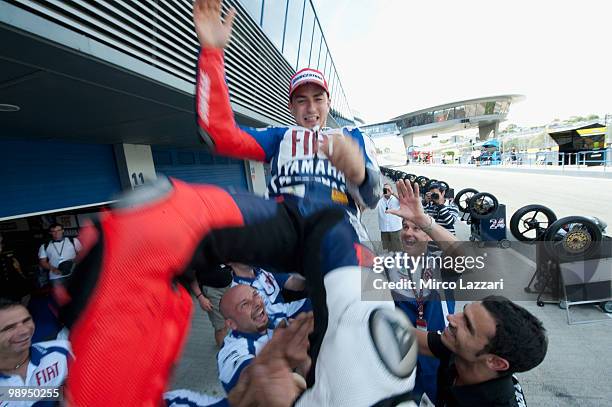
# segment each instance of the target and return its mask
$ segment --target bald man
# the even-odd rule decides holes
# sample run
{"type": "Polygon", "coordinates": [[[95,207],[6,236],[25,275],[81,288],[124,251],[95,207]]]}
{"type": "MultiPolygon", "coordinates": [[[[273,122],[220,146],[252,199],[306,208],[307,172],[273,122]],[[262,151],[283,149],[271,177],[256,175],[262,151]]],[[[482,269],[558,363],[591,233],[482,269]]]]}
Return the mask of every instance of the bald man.
{"type": "Polygon", "coordinates": [[[271,315],[267,313],[264,300],[256,288],[246,285],[236,285],[228,290],[220,301],[220,310],[226,321],[226,325],[231,331],[225,338],[222,346],[217,356],[218,367],[220,379],[225,390],[229,393],[237,383],[241,373],[253,360],[270,340],[276,327],[288,318],[287,314],[280,310],[276,313],[271,315]]]}
{"type": "Polygon", "coordinates": [[[250,286],[257,289],[264,301],[267,313],[273,315],[280,312],[291,318],[300,313],[311,311],[312,307],[310,301],[306,298],[301,299],[294,301],[286,302],[282,293],[282,289],[291,290],[295,292],[299,292],[305,290],[305,278],[299,274],[279,273],[271,273],[261,268],[235,262],[228,263],[233,272],[233,285],[241,284],[250,286]]]}

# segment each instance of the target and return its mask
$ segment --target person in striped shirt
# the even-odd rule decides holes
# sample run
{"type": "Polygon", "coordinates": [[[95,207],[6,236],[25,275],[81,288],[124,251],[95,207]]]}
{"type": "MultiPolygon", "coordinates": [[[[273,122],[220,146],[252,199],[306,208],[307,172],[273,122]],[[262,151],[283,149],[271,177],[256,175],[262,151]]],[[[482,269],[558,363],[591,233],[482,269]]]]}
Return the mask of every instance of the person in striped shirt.
{"type": "Polygon", "coordinates": [[[444,227],[453,234],[455,234],[455,230],[454,225],[459,215],[458,209],[452,202],[448,204],[445,198],[446,188],[441,183],[434,182],[429,186],[429,190],[425,194],[425,203],[424,208],[426,213],[434,218],[435,222],[444,227]]]}
{"type": "MultiPolygon", "coordinates": [[[[445,198],[446,189],[442,184],[435,182],[430,184],[429,189],[425,194],[425,198],[424,209],[427,214],[433,218],[436,223],[442,226],[454,235],[456,234],[454,225],[459,216],[458,208],[452,202],[448,203],[445,198]]],[[[436,243],[432,241],[428,245],[431,252],[439,252],[440,248],[436,243]]]]}

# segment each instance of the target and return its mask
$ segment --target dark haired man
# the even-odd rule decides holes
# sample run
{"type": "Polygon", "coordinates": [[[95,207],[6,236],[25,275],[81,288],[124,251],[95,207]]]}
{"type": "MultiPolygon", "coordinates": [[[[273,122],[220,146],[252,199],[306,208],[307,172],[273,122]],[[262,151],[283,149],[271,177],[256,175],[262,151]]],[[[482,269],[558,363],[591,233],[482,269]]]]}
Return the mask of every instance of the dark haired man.
{"type": "Polygon", "coordinates": [[[398,198],[394,193],[392,187],[389,183],[385,183],[383,187],[383,196],[377,204],[378,219],[381,235],[382,249],[385,251],[398,252],[402,250],[402,246],[400,238],[400,232],[402,228],[402,219],[395,215],[386,212],[390,209],[399,209],[400,205],[398,198]]]}
{"type": "Polygon", "coordinates": [[[445,185],[435,182],[430,184],[428,189],[425,194],[425,203],[424,208],[425,212],[433,218],[435,222],[446,228],[450,233],[455,234],[454,225],[459,215],[457,207],[452,203],[447,204],[445,196],[446,190],[445,185]]]}
{"type": "Polygon", "coordinates": [[[225,81],[223,50],[230,40],[235,12],[232,8],[225,16],[225,21],[221,23],[221,0],[199,0],[194,3],[194,25],[201,48],[197,71],[196,102],[198,131],[202,139],[216,154],[270,163],[271,177],[268,188],[268,196],[295,202],[302,213],[308,214],[325,207],[336,206],[346,208],[346,217],[356,230],[357,235],[366,235],[357,218],[357,202],[374,209],[381,195],[380,172],[376,161],[373,143],[356,128],[325,129],[331,106],[330,90],[323,74],[315,69],[305,68],[295,73],[289,81],[288,108],[297,125],[263,128],[237,127],[231,107],[228,88],[225,81]]]}
{"type": "Polygon", "coordinates": [[[40,246],[38,255],[40,266],[44,269],[49,270],[49,280],[55,280],[63,277],[70,272],[70,267],[59,266],[63,263],[66,265],[73,261],[81,249],[81,242],[76,238],[63,237],[64,229],[59,223],[54,223],[49,226],[49,234],[52,236],[50,241],[40,246]]]}
{"type": "MultiPolygon", "coordinates": [[[[202,139],[215,154],[270,163],[271,177],[268,188],[269,196],[295,207],[300,215],[307,216],[327,208],[342,209],[343,220],[327,230],[319,239],[321,246],[317,252],[329,254],[333,259],[325,263],[315,258],[305,260],[317,264],[308,272],[317,275],[309,280],[321,288],[326,281],[335,281],[338,275],[328,278],[340,269],[346,275],[343,280],[352,279],[358,282],[361,278],[356,268],[367,264],[372,255],[360,243],[368,236],[358,218],[357,202],[374,209],[381,195],[380,172],[375,156],[373,143],[356,128],[324,129],[331,109],[330,91],[323,74],[315,69],[307,68],[298,71],[289,79],[288,108],[297,125],[282,126],[259,129],[237,127],[231,107],[229,90],[225,81],[223,50],[229,42],[236,13],[232,7],[221,21],[221,0],[196,0],[194,4],[194,26],[201,48],[197,69],[196,106],[198,131],[202,139]],[[321,270],[320,276],[313,270],[321,270]]],[[[310,387],[314,384],[319,350],[328,327],[332,327],[324,295],[315,297],[311,294],[315,317],[315,328],[310,340],[313,368],[307,380],[310,387]]],[[[365,314],[373,313],[378,305],[365,301],[361,308],[365,314]]],[[[318,291],[308,291],[329,294],[330,289],[318,291]]],[[[350,301],[359,301],[358,296],[351,296],[350,301]]]]}
{"type": "Polygon", "coordinates": [[[449,326],[442,332],[417,332],[420,353],[437,357],[441,360],[438,372],[438,392],[436,406],[527,406],[522,390],[513,373],[528,371],[539,365],[546,355],[548,342],[545,329],[540,321],[526,310],[504,297],[498,296],[489,296],[478,302],[474,302],[465,306],[463,312],[448,316],[449,326]]]}
{"type": "MultiPolygon", "coordinates": [[[[69,361],[73,359],[69,342],[65,340],[54,340],[32,344],[35,325],[28,310],[18,302],[0,298],[0,400],[4,400],[9,396],[8,389],[18,387],[47,388],[50,392],[46,394],[52,398],[59,397],[58,390],[67,378],[69,361]]],[[[36,400],[40,396],[36,396],[28,401],[10,401],[0,403],[3,407],[39,405],[36,400]]]]}

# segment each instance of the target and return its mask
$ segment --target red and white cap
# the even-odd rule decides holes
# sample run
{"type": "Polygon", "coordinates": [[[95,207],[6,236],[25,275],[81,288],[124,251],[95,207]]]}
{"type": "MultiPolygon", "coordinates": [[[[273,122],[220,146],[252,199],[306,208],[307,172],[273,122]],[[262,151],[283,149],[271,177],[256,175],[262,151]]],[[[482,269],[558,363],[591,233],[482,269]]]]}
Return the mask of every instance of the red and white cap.
{"type": "Polygon", "coordinates": [[[312,83],[321,86],[326,92],[329,97],[329,92],[327,83],[323,75],[320,71],[314,69],[308,68],[304,68],[295,73],[291,78],[290,83],[289,95],[290,99],[294,91],[300,86],[307,83],[312,83]]]}

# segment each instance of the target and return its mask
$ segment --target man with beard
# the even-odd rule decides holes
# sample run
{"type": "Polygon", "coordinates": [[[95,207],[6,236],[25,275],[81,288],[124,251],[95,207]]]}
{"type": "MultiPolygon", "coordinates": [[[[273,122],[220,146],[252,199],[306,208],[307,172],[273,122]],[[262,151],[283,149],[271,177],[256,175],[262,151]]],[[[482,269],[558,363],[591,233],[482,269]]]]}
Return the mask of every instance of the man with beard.
{"type": "Polygon", "coordinates": [[[526,403],[521,387],[513,373],[531,370],[543,361],[547,352],[548,339],[542,323],[528,311],[502,296],[489,296],[480,301],[466,305],[462,312],[448,316],[449,326],[443,331],[417,332],[420,353],[435,357],[441,361],[438,373],[438,393],[436,406],[492,406],[525,407],[526,403]]]}

